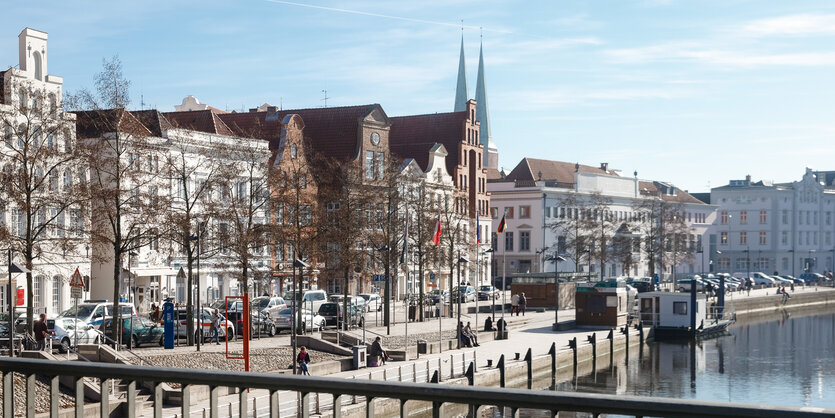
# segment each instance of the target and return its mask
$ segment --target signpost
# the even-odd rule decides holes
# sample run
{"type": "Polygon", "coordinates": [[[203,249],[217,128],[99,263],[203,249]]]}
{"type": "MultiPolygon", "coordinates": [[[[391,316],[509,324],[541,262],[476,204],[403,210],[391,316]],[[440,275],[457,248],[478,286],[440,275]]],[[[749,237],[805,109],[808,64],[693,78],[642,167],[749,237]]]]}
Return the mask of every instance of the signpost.
{"type": "Polygon", "coordinates": [[[174,324],[175,320],[174,315],[174,304],[170,301],[168,301],[163,304],[163,311],[164,333],[163,341],[164,343],[164,349],[174,349],[174,324]]]}
{"type": "MultiPolygon", "coordinates": [[[[84,289],[84,282],[81,276],[78,267],[73,274],[70,281],[69,285],[71,290],[71,297],[74,301],[75,309],[76,314],[79,299],[82,298],[82,294],[84,289]]],[[[74,346],[77,347],[78,345],[78,335],[79,331],[78,326],[78,322],[76,319],[75,325],[76,329],[74,333],[74,346]]]]}

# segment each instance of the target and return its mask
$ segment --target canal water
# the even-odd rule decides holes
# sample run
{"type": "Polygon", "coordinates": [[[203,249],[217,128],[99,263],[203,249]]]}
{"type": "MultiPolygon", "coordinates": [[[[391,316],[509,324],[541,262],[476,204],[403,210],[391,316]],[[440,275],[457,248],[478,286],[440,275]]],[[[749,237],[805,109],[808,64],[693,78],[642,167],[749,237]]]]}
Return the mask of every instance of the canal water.
{"type": "Polygon", "coordinates": [[[656,343],[648,345],[639,357],[636,349],[631,350],[628,360],[622,357],[610,367],[607,362],[595,372],[557,384],[556,390],[612,394],[619,394],[747,403],[835,408],[835,311],[823,314],[809,315],[791,315],[787,313],[754,322],[734,324],[728,331],[728,335],[695,343],[656,343]]]}

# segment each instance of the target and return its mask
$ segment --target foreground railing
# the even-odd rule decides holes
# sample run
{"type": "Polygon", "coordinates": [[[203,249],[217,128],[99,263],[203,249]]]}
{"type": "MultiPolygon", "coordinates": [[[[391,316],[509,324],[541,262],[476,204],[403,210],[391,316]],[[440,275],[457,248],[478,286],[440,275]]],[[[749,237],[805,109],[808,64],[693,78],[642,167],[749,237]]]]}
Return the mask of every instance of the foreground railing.
{"type": "MultiPolygon", "coordinates": [[[[20,373],[25,379],[25,415],[35,417],[35,376],[46,378],[50,383],[51,416],[58,416],[59,385],[58,376],[75,377],[75,417],[84,416],[84,377],[96,378],[104,389],[112,380],[129,382],[127,401],[121,415],[131,417],[136,415],[136,385],[140,382],[154,382],[154,417],[163,417],[162,382],[182,384],[182,417],[190,416],[189,390],[196,385],[210,387],[209,410],[211,417],[232,415],[228,409],[222,412],[218,407],[219,387],[239,388],[238,416],[260,415],[259,411],[249,411],[248,388],[269,391],[270,407],[264,415],[279,417],[278,391],[292,391],[298,393],[298,416],[310,417],[313,394],[330,394],[338,407],[333,412],[333,418],[342,416],[345,400],[349,397],[361,397],[365,399],[366,416],[375,416],[375,399],[387,398],[397,403],[393,412],[403,417],[419,412],[436,417],[451,415],[442,409],[451,404],[465,405],[463,416],[474,412],[480,417],[481,408],[497,407],[499,412],[518,416],[520,409],[548,411],[553,418],[560,411],[585,412],[597,416],[601,414],[616,414],[633,416],[708,417],[788,417],[833,416],[835,410],[806,407],[802,408],[748,405],[701,401],[529,390],[442,384],[404,383],[253,373],[65,362],[23,359],[0,359],[3,395],[3,417],[13,417],[14,373],[20,373]]],[[[103,389],[100,415],[109,417],[107,391],[103,389]]]]}

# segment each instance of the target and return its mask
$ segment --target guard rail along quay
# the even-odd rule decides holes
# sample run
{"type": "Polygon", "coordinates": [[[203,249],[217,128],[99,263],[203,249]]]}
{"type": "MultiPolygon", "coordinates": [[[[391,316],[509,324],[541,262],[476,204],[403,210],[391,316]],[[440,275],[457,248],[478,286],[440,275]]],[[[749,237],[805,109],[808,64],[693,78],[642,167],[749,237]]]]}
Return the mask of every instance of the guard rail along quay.
{"type": "MultiPolygon", "coordinates": [[[[362,380],[236,372],[176,369],[122,365],[61,362],[6,358],[0,360],[3,395],[2,416],[14,417],[14,373],[25,377],[25,416],[35,417],[36,378],[46,379],[50,384],[51,407],[58,408],[59,376],[72,376],[75,380],[75,416],[82,416],[84,408],[83,378],[97,379],[103,387],[113,380],[129,381],[134,388],[138,381],[153,382],[158,394],[163,383],[179,383],[183,389],[182,417],[190,417],[189,389],[198,386],[208,386],[210,390],[210,417],[225,416],[229,411],[219,411],[217,399],[220,387],[234,387],[240,389],[239,416],[249,416],[248,389],[268,391],[270,398],[269,416],[278,417],[278,391],[295,391],[299,410],[296,416],[309,417],[313,412],[313,395],[317,393],[334,396],[334,405],[341,405],[344,397],[364,397],[366,404],[366,416],[374,416],[374,400],[384,398],[399,401],[400,409],[391,415],[407,416],[411,413],[434,417],[449,416],[453,408],[462,406],[481,415],[485,408],[501,408],[501,413],[510,412],[515,418],[521,408],[545,411],[553,417],[560,411],[585,412],[595,414],[618,414],[631,416],[690,417],[832,417],[835,410],[818,408],[750,405],[703,401],[514,389],[416,383],[379,382],[362,380]]],[[[131,417],[136,413],[135,400],[129,397],[121,415],[131,417]]],[[[158,395],[153,401],[154,417],[162,417],[162,403],[158,395]]],[[[100,415],[109,416],[107,399],[102,399],[100,415]]],[[[343,414],[342,407],[337,407],[332,416],[340,418],[343,414]]],[[[53,408],[51,416],[58,416],[53,408]]]]}

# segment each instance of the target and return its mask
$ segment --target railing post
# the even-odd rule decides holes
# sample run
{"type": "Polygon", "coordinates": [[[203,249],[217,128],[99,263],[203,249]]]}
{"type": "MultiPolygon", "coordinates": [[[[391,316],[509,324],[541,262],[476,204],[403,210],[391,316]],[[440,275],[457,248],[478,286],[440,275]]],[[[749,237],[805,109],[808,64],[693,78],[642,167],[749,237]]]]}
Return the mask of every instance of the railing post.
{"type": "Polygon", "coordinates": [[[527,368],[527,388],[530,389],[532,388],[532,352],[531,348],[528,348],[524,360],[526,364],[527,368]]]}
{"type": "Polygon", "coordinates": [[[84,382],[83,377],[76,377],[74,383],[75,389],[74,393],[75,397],[75,418],[84,418],[84,382]]]}
{"type": "Polygon", "coordinates": [[[454,378],[454,355],[452,352],[450,355],[450,379],[454,378]]]}
{"type": "MultiPolygon", "coordinates": [[[[279,417],[280,413],[279,390],[270,390],[269,400],[270,408],[270,417],[279,417]]],[[[336,408],[336,402],[334,402],[334,418],[337,418],[337,411],[341,412],[341,409],[336,408]]]]}
{"type": "Polygon", "coordinates": [[[437,370],[433,372],[433,373],[429,383],[440,383],[439,375],[439,371],[437,370]]]}
{"type": "Polygon", "coordinates": [[[107,417],[110,415],[109,400],[109,389],[110,381],[107,379],[100,379],[100,392],[101,396],[100,401],[100,417],[107,417]]]}
{"type": "Polygon", "coordinates": [[[569,347],[572,349],[573,353],[573,373],[575,377],[577,374],[578,363],[577,344],[577,338],[576,335],[573,339],[569,340],[569,347]]]}
{"type": "Polygon", "coordinates": [[[219,387],[211,386],[209,389],[209,408],[210,418],[218,418],[219,416],[218,403],[219,387]]]}
{"type": "Polygon", "coordinates": [[[35,414],[36,384],[35,386],[36,379],[36,375],[32,374],[27,374],[25,378],[25,414],[27,418],[34,418],[35,414]]]}
{"type": "Polygon", "coordinates": [[[375,418],[374,405],[374,398],[370,396],[366,397],[366,417],[369,418],[375,418]]]}
{"type": "MultiPolygon", "coordinates": [[[[154,418],[162,418],[163,395],[162,386],[162,382],[155,382],[154,387],[154,392],[153,396],[154,402],[154,418]]],[[[213,408],[214,413],[217,413],[217,406],[215,401],[215,408],[213,408]]],[[[212,415],[212,418],[217,418],[217,415],[212,415]]]]}
{"type": "MultiPolygon", "coordinates": [[[[343,396],[338,394],[333,394],[333,418],[341,418],[342,416],[342,402],[343,396]]],[[[273,415],[277,417],[280,415],[273,415]]]]}
{"type": "Polygon", "coordinates": [[[3,417],[13,417],[14,415],[13,411],[14,401],[14,393],[13,372],[3,372],[3,384],[3,417]]]}
{"type": "Polygon", "coordinates": [[[597,357],[596,352],[596,333],[593,333],[589,336],[587,336],[587,340],[592,346],[592,352],[593,370],[596,371],[596,361],[597,357]]]}
{"type": "Polygon", "coordinates": [[[625,338],[625,361],[627,366],[628,366],[629,358],[629,326],[625,326],[620,329],[621,333],[623,333],[625,338]]]}
{"type": "Polygon", "coordinates": [[[60,387],[59,376],[51,376],[50,383],[50,418],[57,418],[59,414],[60,410],[60,387]]]}
{"type": "Polygon", "coordinates": [[[407,418],[408,416],[408,409],[407,405],[408,399],[400,399],[400,417],[403,418],[407,418]]]}
{"type": "Polygon", "coordinates": [[[504,355],[502,354],[499,359],[497,366],[500,372],[500,387],[504,388],[506,383],[505,376],[505,362],[504,355]]]}
{"type": "Polygon", "coordinates": [[[609,356],[610,360],[609,364],[611,369],[613,367],[614,345],[614,329],[610,329],[609,333],[607,337],[609,340],[610,344],[610,351],[609,356]]]}
{"type": "Polygon", "coordinates": [[[127,394],[127,418],[135,418],[136,414],[136,381],[132,380],[128,383],[127,394]]]}
{"type": "Polygon", "coordinates": [[[432,417],[435,418],[441,418],[442,406],[444,405],[440,402],[433,402],[432,405],[432,417]]]}
{"type": "Polygon", "coordinates": [[[466,375],[468,381],[468,385],[473,386],[474,384],[474,363],[470,363],[470,364],[466,372],[465,373],[465,377],[466,375]]]}
{"type": "Polygon", "coordinates": [[[411,364],[413,369],[412,372],[412,381],[415,383],[417,383],[417,379],[416,372],[417,371],[416,366],[416,362],[411,364]]]}
{"type": "Polygon", "coordinates": [[[190,385],[181,385],[181,399],[182,397],[181,413],[183,417],[190,417],[190,385]]]}
{"type": "MultiPolygon", "coordinates": [[[[308,392],[303,392],[299,395],[301,395],[300,409],[297,416],[303,418],[310,418],[310,404],[311,398],[310,400],[311,394],[308,392]]],[[[242,413],[241,417],[245,417],[246,415],[242,413]]]]}
{"type": "Polygon", "coordinates": [[[554,342],[551,346],[548,353],[551,357],[551,379],[554,385],[556,385],[557,361],[556,363],[557,355],[556,343],[554,342]]]}

